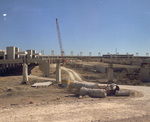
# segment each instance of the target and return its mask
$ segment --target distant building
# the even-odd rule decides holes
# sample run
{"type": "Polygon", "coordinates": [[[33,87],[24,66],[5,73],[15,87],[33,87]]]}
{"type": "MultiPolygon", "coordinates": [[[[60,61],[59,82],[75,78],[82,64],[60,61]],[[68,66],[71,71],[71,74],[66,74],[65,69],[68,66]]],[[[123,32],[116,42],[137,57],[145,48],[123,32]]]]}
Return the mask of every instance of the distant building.
{"type": "Polygon", "coordinates": [[[9,46],[11,47],[6,47],[6,50],[0,50],[0,59],[17,59],[22,58],[26,56],[28,57],[26,58],[30,58],[30,59],[38,57],[42,54],[38,53],[36,53],[36,50],[31,50],[23,51],[20,49],[18,48],[20,47],[9,46]]]}
{"type": "Polygon", "coordinates": [[[0,50],[0,59],[5,59],[6,54],[6,50],[0,50]]]}
{"type": "Polygon", "coordinates": [[[134,58],[132,57],[135,55],[131,54],[126,55],[128,54],[122,55],[124,54],[120,55],[122,54],[106,54],[101,57],[103,58],[118,58],[122,59],[127,58],[134,58]]]}

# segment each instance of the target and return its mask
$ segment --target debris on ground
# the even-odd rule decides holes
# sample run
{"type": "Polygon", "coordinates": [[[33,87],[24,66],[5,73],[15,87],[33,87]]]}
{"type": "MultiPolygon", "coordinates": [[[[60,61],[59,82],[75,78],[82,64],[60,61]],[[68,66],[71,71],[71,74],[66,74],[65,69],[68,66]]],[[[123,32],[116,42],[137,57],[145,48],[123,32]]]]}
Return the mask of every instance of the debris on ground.
{"type": "Polygon", "coordinates": [[[118,85],[114,83],[110,83],[112,84],[108,84],[105,89],[106,89],[107,93],[107,96],[114,96],[117,90],[119,91],[120,89],[118,85]]]}
{"type": "Polygon", "coordinates": [[[81,82],[83,83],[79,82],[74,82],[76,83],[73,83],[69,86],[68,91],[69,92],[75,94],[77,97],[78,95],[80,99],[81,98],[86,95],[88,95],[90,97],[94,97],[103,98],[107,96],[129,96],[130,94],[130,92],[128,91],[124,91],[120,90],[119,86],[118,85],[114,83],[108,84],[104,86],[94,83],[89,83],[83,82],[85,83],[81,82]]]}
{"type": "Polygon", "coordinates": [[[68,87],[70,83],[70,79],[62,79],[61,83],[57,85],[62,88],[67,88],[68,87]]]}

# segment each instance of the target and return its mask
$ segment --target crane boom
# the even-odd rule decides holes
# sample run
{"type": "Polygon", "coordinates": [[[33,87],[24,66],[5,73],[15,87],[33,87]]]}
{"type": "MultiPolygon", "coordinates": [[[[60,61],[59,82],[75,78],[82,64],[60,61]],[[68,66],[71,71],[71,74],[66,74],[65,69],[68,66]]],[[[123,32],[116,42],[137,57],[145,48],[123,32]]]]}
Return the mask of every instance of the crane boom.
{"type": "Polygon", "coordinates": [[[64,54],[63,47],[62,49],[62,44],[61,40],[59,27],[57,17],[56,19],[56,23],[58,36],[60,49],[61,53],[61,56],[65,55],[64,54]]]}

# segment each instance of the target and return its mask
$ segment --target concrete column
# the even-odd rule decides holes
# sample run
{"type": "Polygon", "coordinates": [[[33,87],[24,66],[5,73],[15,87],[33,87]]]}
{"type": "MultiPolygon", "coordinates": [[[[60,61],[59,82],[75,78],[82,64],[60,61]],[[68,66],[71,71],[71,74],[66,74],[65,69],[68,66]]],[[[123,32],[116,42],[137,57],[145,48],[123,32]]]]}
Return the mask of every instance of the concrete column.
{"type": "Polygon", "coordinates": [[[4,73],[4,64],[2,64],[2,73],[4,73]]]}
{"type": "Polygon", "coordinates": [[[41,62],[39,65],[39,68],[44,74],[45,70],[44,72],[45,66],[45,62],[41,62]]]}
{"type": "Polygon", "coordinates": [[[14,66],[15,70],[16,69],[18,65],[15,63],[14,66]]]}
{"type": "Polygon", "coordinates": [[[39,63],[39,68],[43,73],[45,77],[49,77],[50,75],[50,62],[43,62],[39,63]]]}
{"type": "Polygon", "coordinates": [[[42,69],[42,63],[39,63],[39,68],[42,72],[43,67],[42,69]]]}
{"type": "Polygon", "coordinates": [[[108,82],[113,82],[113,64],[111,63],[109,64],[108,65],[108,70],[107,68],[108,76],[108,82]]]}
{"type": "Polygon", "coordinates": [[[56,64],[56,82],[61,83],[61,70],[60,63],[58,61],[56,64]]]}
{"type": "Polygon", "coordinates": [[[10,64],[9,69],[10,70],[12,70],[12,64],[10,64]]]}
{"type": "Polygon", "coordinates": [[[50,67],[50,63],[49,62],[45,62],[44,65],[44,75],[45,77],[49,77],[50,75],[50,69],[49,71],[50,67]]]}
{"type": "Polygon", "coordinates": [[[7,64],[7,71],[11,70],[10,69],[10,64],[7,64]]]}
{"type": "Polygon", "coordinates": [[[13,71],[15,68],[15,64],[13,62],[12,67],[13,71]]]}
{"type": "Polygon", "coordinates": [[[7,70],[7,64],[4,64],[4,71],[6,74],[7,70]]]}
{"type": "Polygon", "coordinates": [[[26,84],[28,81],[28,65],[25,63],[23,63],[23,79],[22,84],[26,84]]]}

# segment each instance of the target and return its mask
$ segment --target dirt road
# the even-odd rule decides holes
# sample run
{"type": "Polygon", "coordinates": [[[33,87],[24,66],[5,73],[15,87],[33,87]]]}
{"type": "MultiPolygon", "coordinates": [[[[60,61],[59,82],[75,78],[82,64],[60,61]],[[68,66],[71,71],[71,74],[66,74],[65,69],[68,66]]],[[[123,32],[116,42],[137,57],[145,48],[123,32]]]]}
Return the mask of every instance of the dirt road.
{"type": "MultiPolygon", "coordinates": [[[[136,121],[141,122],[141,121],[145,122],[149,122],[150,120],[150,110],[149,112],[150,104],[150,87],[142,86],[133,86],[121,85],[120,88],[123,89],[128,89],[138,91],[137,94],[133,97],[107,97],[103,99],[101,98],[90,98],[86,97],[82,99],[70,100],[71,101],[57,103],[42,105],[38,105],[34,104],[28,105],[21,107],[19,106],[7,108],[3,107],[4,108],[0,108],[0,121],[3,122],[9,121],[12,122],[31,122],[29,121],[38,122],[58,122],[67,122],[65,121],[70,122],[70,121],[75,122],[96,122],[111,121],[124,122],[128,121],[132,122],[136,121]],[[139,91],[140,95],[138,95],[139,91]]],[[[64,70],[68,71],[70,76],[71,76],[73,81],[77,80],[81,80],[78,75],[75,75],[74,71],[69,69],[63,68],[64,70]]],[[[68,97],[68,99],[72,99],[72,97],[68,97]]]]}
{"type": "Polygon", "coordinates": [[[80,78],[79,74],[74,71],[70,69],[65,67],[61,67],[61,69],[66,71],[66,73],[67,71],[69,75],[72,82],[78,81],[82,81],[81,76],[80,78]]]}

